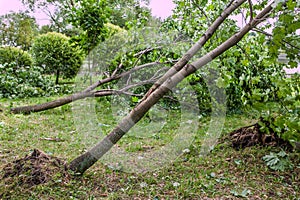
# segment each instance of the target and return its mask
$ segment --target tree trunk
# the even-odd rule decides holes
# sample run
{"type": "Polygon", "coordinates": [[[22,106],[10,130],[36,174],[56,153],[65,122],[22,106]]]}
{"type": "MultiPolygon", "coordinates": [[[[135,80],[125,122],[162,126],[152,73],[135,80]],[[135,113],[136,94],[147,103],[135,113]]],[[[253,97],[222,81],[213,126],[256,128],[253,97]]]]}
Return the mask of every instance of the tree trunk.
{"type": "Polygon", "coordinates": [[[205,65],[230,48],[238,43],[243,37],[246,34],[254,27],[264,20],[269,13],[272,9],[272,5],[269,5],[241,30],[226,41],[218,47],[205,55],[191,64],[185,65],[180,71],[176,73],[172,76],[167,77],[166,81],[156,87],[156,89],[149,93],[147,97],[130,112],[105,138],[88,151],[73,160],[69,165],[70,169],[77,173],[82,174],[96,162],[115,144],[131,129],[145,114],[152,106],[158,102],[160,98],[161,98],[181,81],[186,77],[205,65]]]}
{"type": "Polygon", "coordinates": [[[59,77],[60,71],[58,69],[56,72],[56,79],[55,84],[58,84],[59,82],[59,77]]]}

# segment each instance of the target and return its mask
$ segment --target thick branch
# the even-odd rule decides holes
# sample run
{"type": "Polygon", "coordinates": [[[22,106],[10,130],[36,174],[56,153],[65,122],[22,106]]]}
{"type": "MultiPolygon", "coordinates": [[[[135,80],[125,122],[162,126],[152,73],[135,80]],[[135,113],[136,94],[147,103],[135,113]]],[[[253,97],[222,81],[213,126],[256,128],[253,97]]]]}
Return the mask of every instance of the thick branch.
{"type": "Polygon", "coordinates": [[[83,99],[87,97],[93,96],[93,92],[81,92],[79,93],[78,93],[65,97],[49,102],[48,102],[41,104],[29,106],[25,106],[13,108],[11,110],[12,113],[17,114],[19,113],[28,114],[32,112],[38,112],[54,108],[64,105],[76,100],[83,99]]]}
{"type": "Polygon", "coordinates": [[[144,68],[149,67],[155,66],[160,63],[156,62],[153,62],[135,67],[128,71],[121,74],[117,75],[101,80],[90,86],[81,92],[76,93],[69,96],[65,97],[59,99],[44,103],[35,105],[25,106],[13,108],[11,109],[11,113],[18,114],[18,113],[29,114],[32,112],[38,112],[46,110],[51,109],[65,105],[77,100],[83,99],[89,97],[94,96],[94,92],[92,92],[94,89],[106,83],[116,80],[133,73],[144,68]]]}

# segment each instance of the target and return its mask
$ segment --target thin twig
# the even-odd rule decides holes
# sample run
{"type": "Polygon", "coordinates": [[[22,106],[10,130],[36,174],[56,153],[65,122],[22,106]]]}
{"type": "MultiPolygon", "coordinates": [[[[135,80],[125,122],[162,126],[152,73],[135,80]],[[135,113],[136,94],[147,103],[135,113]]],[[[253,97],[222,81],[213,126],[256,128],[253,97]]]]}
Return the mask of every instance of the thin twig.
{"type": "Polygon", "coordinates": [[[253,19],[253,8],[252,1],[250,0],[248,0],[250,12],[250,23],[253,19]]]}
{"type": "Polygon", "coordinates": [[[146,48],[146,49],[139,52],[135,54],[134,53],[134,57],[139,57],[137,56],[143,55],[150,52],[154,50],[161,49],[162,48],[160,45],[159,47],[151,48],[146,48]]]}
{"type": "Polygon", "coordinates": [[[123,65],[121,62],[119,65],[114,71],[111,76],[114,77],[118,71],[120,69],[124,66],[123,65]]]}
{"type": "Polygon", "coordinates": [[[206,18],[209,24],[209,27],[211,25],[211,21],[207,14],[205,12],[195,1],[196,0],[192,0],[192,4],[193,2],[194,6],[196,6],[196,7],[206,18]]]}

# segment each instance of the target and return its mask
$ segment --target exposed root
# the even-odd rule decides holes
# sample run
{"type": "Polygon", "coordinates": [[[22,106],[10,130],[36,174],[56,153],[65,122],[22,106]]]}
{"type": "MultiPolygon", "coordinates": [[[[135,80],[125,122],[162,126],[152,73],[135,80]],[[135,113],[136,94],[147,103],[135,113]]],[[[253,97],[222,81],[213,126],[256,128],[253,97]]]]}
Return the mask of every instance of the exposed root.
{"type": "Polygon", "coordinates": [[[283,146],[289,149],[291,148],[291,145],[287,142],[280,138],[279,137],[276,133],[272,133],[268,134],[260,132],[260,127],[258,123],[257,123],[250,126],[240,128],[230,133],[230,139],[234,148],[238,149],[257,145],[268,146],[283,146]]]}
{"type": "Polygon", "coordinates": [[[46,183],[52,180],[55,175],[56,179],[59,176],[62,181],[67,182],[69,181],[71,177],[68,171],[66,163],[58,158],[47,155],[43,152],[35,148],[31,155],[27,155],[23,158],[12,162],[6,165],[3,169],[4,174],[2,178],[4,179],[7,184],[14,184],[21,185],[25,187],[31,187],[37,185],[46,183]]]}

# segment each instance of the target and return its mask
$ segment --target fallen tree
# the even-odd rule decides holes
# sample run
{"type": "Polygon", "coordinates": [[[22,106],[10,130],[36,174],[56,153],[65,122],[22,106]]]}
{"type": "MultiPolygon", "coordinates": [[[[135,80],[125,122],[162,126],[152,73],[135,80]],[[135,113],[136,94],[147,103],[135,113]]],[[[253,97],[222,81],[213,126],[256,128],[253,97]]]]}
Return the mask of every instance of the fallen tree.
{"type": "MultiPolygon", "coordinates": [[[[134,67],[128,71],[118,74],[117,74],[119,67],[116,67],[116,70],[108,77],[104,79],[100,80],[89,86],[84,90],[68,96],[59,99],[44,103],[35,105],[23,106],[19,107],[11,108],[11,112],[15,114],[21,113],[26,114],[33,112],[38,112],[62,106],[81,99],[88,98],[86,97],[105,96],[119,93],[117,92],[106,92],[102,90],[95,91],[95,89],[105,84],[129,75],[139,70],[156,65],[160,64],[162,63],[154,62],[134,67]]],[[[152,92],[167,79],[175,74],[181,70],[190,60],[205,44],[212,36],[227,17],[243,3],[247,0],[241,0],[237,1],[231,2],[225,10],[221,14],[212,24],[198,41],[183,55],[181,59],[160,78],[147,93],[142,101],[152,92]]],[[[150,51],[147,49],[138,53],[134,56],[139,56],[150,51]]]]}
{"type": "MultiPolygon", "coordinates": [[[[267,6],[258,14],[254,18],[252,11],[252,6],[251,1],[249,1],[251,12],[251,18],[249,23],[245,25],[242,29],[216,48],[192,63],[188,63],[191,57],[194,55],[193,52],[197,52],[202,46],[199,41],[188,53],[184,55],[182,59],[176,64],[157,82],[154,85],[145,96],[141,102],[111,131],[106,137],[92,148],[72,161],[69,166],[71,170],[77,173],[82,174],[103,156],[107,152],[143,117],[150,108],[154,105],[167,93],[186,77],[190,75],[235,45],[251,30],[263,21],[268,18],[269,15],[274,8],[274,2],[267,6]]],[[[225,10],[231,9],[230,11],[220,16],[223,20],[236,8],[241,5],[244,1],[235,1],[225,10]]],[[[207,35],[204,35],[204,42],[207,35]]]]}

